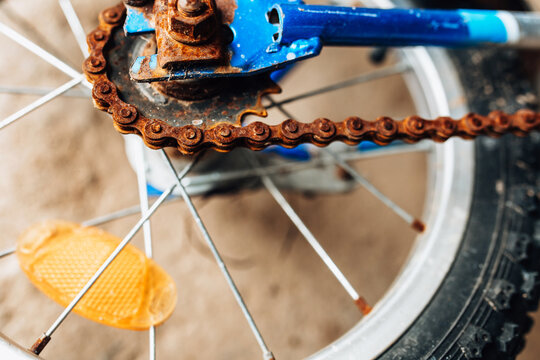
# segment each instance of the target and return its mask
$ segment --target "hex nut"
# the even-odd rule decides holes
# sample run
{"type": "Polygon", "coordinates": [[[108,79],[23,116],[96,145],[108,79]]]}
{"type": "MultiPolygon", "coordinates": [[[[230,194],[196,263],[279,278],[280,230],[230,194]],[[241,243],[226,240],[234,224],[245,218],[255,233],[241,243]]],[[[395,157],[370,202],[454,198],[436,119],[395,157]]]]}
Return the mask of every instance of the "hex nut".
{"type": "Polygon", "coordinates": [[[175,40],[187,44],[198,44],[206,42],[215,34],[218,27],[215,4],[213,0],[200,0],[205,3],[204,9],[201,13],[196,15],[183,12],[178,9],[178,0],[169,0],[168,5],[168,27],[169,35],[175,40]]]}

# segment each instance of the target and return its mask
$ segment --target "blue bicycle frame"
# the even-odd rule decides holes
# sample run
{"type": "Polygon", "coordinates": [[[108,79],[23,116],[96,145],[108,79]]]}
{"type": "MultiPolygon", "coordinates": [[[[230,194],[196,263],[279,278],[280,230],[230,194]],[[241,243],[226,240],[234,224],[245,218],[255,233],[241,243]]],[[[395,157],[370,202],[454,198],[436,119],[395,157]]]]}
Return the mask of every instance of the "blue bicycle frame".
{"type": "MultiPolygon", "coordinates": [[[[131,77],[137,81],[156,81],[180,79],[244,76],[281,69],[292,63],[318,55],[324,46],[414,46],[418,45],[456,47],[489,44],[536,47],[540,45],[540,17],[533,13],[520,13],[504,11],[468,10],[374,9],[367,8],[306,5],[297,0],[287,1],[263,0],[236,0],[237,4],[234,19],[229,25],[235,37],[228,46],[230,57],[229,64],[183,66],[169,71],[158,68],[157,55],[137,58],[131,69],[131,77]]],[[[152,22],[136,8],[128,8],[128,16],[125,25],[126,34],[136,34],[155,30],[152,22]]]]}

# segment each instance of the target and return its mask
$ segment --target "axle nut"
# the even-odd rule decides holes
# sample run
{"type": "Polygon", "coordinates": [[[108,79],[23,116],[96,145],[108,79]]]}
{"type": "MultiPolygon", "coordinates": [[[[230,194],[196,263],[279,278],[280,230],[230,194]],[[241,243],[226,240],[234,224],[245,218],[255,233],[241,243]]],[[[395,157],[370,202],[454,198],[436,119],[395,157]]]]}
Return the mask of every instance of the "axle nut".
{"type": "Polygon", "coordinates": [[[175,40],[185,44],[198,44],[206,42],[215,34],[218,27],[218,23],[214,0],[169,0],[168,5],[168,34],[175,40]]]}

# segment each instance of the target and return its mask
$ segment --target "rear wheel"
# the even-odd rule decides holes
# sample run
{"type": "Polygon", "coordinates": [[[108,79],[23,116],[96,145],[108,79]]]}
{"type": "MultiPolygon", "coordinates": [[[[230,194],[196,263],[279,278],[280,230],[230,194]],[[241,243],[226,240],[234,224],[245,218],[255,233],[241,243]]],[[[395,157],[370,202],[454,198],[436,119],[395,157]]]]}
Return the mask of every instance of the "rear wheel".
{"type": "MultiPolygon", "coordinates": [[[[511,355],[518,351],[522,335],[526,328],[525,313],[536,301],[536,292],[534,223],[535,219],[538,137],[523,140],[506,137],[502,140],[479,140],[475,144],[457,140],[438,146],[429,154],[425,216],[427,232],[417,238],[409,259],[394,283],[367,317],[346,334],[311,358],[318,359],[363,358],[404,359],[475,358],[511,355]]],[[[404,76],[418,112],[425,116],[451,115],[459,116],[469,110],[485,113],[496,108],[512,111],[524,105],[518,102],[531,97],[521,75],[515,72],[519,60],[514,52],[503,53],[497,50],[450,52],[417,48],[400,52],[398,58],[411,66],[404,76]]],[[[291,266],[267,257],[271,236],[258,247],[267,252],[257,257],[261,267],[249,277],[237,269],[238,275],[254,282],[243,286],[255,308],[255,319],[261,319],[264,334],[280,328],[298,327],[321,330],[325,344],[339,336],[344,324],[351,324],[360,316],[347,308],[348,298],[337,294],[339,287],[327,284],[326,273],[315,271],[306,246],[294,260],[301,265],[291,266]],[[339,310],[338,315],[324,316],[319,309],[331,302],[339,310]],[[269,312],[272,304],[280,302],[280,311],[269,312]],[[261,287],[269,293],[254,295],[261,287]],[[280,286],[286,289],[287,295],[280,295],[280,286]],[[275,276],[265,276],[268,268],[275,276]]],[[[251,358],[257,356],[238,316],[232,322],[226,314],[233,311],[215,288],[216,280],[205,266],[181,263],[185,251],[171,250],[161,254],[170,261],[170,268],[184,282],[194,281],[192,289],[215,299],[213,303],[183,302],[185,310],[177,317],[181,335],[169,335],[169,341],[163,341],[166,353],[178,356],[179,348],[188,349],[183,355],[215,359],[227,352],[228,357],[251,358]],[[192,331],[186,324],[191,314],[190,308],[203,315],[210,309],[222,309],[211,314],[210,318],[225,321],[219,337],[211,332],[214,345],[192,340],[192,331]],[[236,334],[234,344],[229,340],[232,332],[236,334]],[[183,264],[180,269],[173,266],[177,262],[183,264]]],[[[216,223],[215,229],[226,233],[222,240],[237,254],[247,245],[237,241],[254,235],[238,236],[240,226],[229,222],[253,214],[265,221],[253,221],[255,236],[288,224],[267,209],[271,198],[258,195],[243,197],[223,197],[216,200],[222,204],[208,219],[216,223]],[[240,201],[233,213],[229,204],[233,201],[240,201]]],[[[346,241],[370,226],[349,219],[346,232],[340,227],[325,234],[339,234],[340,242],[326,242],[325,246],[340,256],[348,273],[357,272],[360,253],[375,248],[367,242],[346,241]]],[[[293,336],[270,335],[270,343],[283,345],[274,350],[278,359],[302,356],[321,345],[320,339],[309,340],[302,329],[296,329],[293,336]]],[[[104,346],[106,355],[117,358],[147,358],[141,338],[120,334],[112,345],[104,346]]],[[[316,224],[330,215],[317,209],[330,209],[335,217],[348,195],[344,195],[330,208],[327,201],[321,207],[297,197],[297,205],[318,231],[324,232],[324,227],[316,224]]],[[[91,325],[78,319],[74,329],[61,333],[75,332],[74,339],[91,338],[94,331],[112,336],[114,331],[91,325]]],[[[79,357],[96,358],[90,345],[67,342],[63,347],[79,357]]],[[[368,215],[370,208],[364,195],[352,198],[357,202],[345,208],[350,213],[368,215]]],[[[377,228],[395,241],[408,241],[402,233],[384,231],[385,221],[377,228]]],[[[161,229],[172,226],[177,216],[164,215],[161,229]]],[[[13,347],[1,340],[6,358],[14,358],[13,347]]],[[[396,259],[380,259],[382,266],[400,267],[396,259]]],[[[389,240],[381,255],[387,254],[398,245],[389,240]]],[[[357,284],[367,280],[361,273],[351,276],[357,284]]],[[[175,232],[186,231],[185,227],[166,234],[173,240],[168,244],[175,244],[175,232]]],[[[19,328],[18,343],[30,343],[19,328]]],[[[246,263],[235,257],[231,261],[241,269],[246,263]]],[[[38,335],[33,325],[27,332],[29,339],[38,335]]],[[[193,192],[208,193],[211,189],[191,187],[193,192]]],[[[193,322],[192,329],[212,331],[193,322]]],[[[60,358],[60,353],[52,352],[47,358],[60,358]]],[[[281,183],[295,188],[292,179],[281,183]]],[[[216,163],[207,162],[207,168],[215,169],[216,163]]],[[[286,176],[274,176],[276,184],[286,176]]],[[[75,215],[83,218],[88,215],[88,211],[75,215]]],[[[6,275],[5,284],[15,282],[6,275]]],[[[57,308],[48,309],[51,318],[57,308]]]]}

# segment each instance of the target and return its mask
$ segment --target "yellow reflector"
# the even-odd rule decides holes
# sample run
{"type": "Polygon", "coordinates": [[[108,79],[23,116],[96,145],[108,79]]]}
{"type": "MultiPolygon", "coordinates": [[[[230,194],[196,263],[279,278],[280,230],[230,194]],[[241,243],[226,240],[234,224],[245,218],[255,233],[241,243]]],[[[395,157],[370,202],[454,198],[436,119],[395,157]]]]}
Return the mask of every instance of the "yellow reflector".
{"type": "MultiPolygon", "coordinates": [[[[120,239],[99,229],[62,221],[48,221],[31,226],[18,238],[17,253],[21,267],[34,285],[50,298],[63,306],[67,306],[120,243],[120,239]]],[[[127,245],[73,310],[87,318],[106,325],[127,329],[144,330],[153,325],[160,325],[171,315],[176,303],[176,287],[171,277],[160,267],[134,246],[127,245]]]]}

